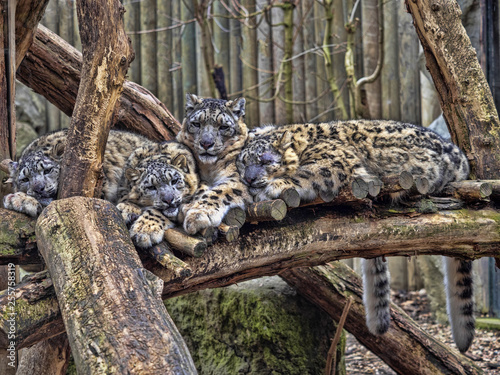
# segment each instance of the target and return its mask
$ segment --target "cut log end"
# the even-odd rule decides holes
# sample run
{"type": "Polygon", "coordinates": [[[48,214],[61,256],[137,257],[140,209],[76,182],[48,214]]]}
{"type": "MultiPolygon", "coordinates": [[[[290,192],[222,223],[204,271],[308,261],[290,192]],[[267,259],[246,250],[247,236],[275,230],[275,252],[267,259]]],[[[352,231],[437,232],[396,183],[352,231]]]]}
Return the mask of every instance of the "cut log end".
{"type": "Polygon", "coordinates": [[[286,216],[287,210],[287,206],[285,202],[280,199],[275,200],[263,201],[257,203],[251,204],[247,209],[247,221],[253,222],[256,221],[271,221],[275,220],[277,221],[281,220],[286,216]]]}
{"type": "Polygon", "coordinates": [[[172,271],[178,277],[183,277],[181,278],[191,277],[192,271],[189,265],[173,255],[168,246],[167,242],[162,242],[148,249],[152,257],[159,263],[166,268],[172,271]]]}
{"type": "Polygon", "coordinates": [[[233,207],[235,208],[230,209],[226,215],[223,221],[225,223],[230,226],[236,226],[240,228],[244,225],[246,218],[246,213],[243,209],[238,207],[233,207]]]}
{"type": "Polygon", "coordinates": [[[236,226],[230,226],[226,224],[222,223],[218,228],[219,232],[228,242],[232,242],[236,240],[239,236],[239,228],[236,226]]]}
{"type": "Polygon", "coordinates": [[[300,204],[300,198],[299,194],[296,189],[293,188],[289,188],[287,189],[281,193],[280,198],[281,199],[285,202],[288,207],[295,208],[299,206],[300,204]]]}
{"type": "Polygon", "coordinates": [[[369,192],[369,190],[368,183],[361,178],[355,178],[351,185],[352,193],[356,198],[361,199],[366,198],[369,192]]]}
{"type": "Polygon", "coordinates": [[[400,174],[399,179],[399,184],[402,188],[406,190],[410,189],[413,185],[414,181],[412,174],[408,172],[404,171],[400,174]]]}

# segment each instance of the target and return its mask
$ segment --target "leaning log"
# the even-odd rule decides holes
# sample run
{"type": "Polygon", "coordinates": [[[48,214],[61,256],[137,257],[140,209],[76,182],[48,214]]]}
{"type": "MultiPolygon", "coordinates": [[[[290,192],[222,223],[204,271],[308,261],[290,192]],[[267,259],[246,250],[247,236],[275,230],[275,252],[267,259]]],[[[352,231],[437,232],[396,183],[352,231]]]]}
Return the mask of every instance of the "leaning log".
{"type": "Polygon", "coordinates": [[[362,301],[362,283],[360,278],[348,267],[339,262],[312,268],[292,268],[279,274],[286,282],[299,291],[299,293],[331,315],[333,319],[338,321],[349,296],[354,300],[346,320],[344,328],[351,333],[365,346],[380,358],[399,374],[413,374],[417,372],[421,374],[478,374],[482,371],[473,364],[471,360],[455,351],[451,351],[447,346],[441,343],[428,333],[422,330],[414,321],[395,304],[391,304],[391,324],[388,332],[380,336],[374,336],[368,330],[365,323],[365,313],[362,301]]]}
{"type": "MultiPolygon", "coordinates": [[[[24,84],[43,96],[67,115],[71,116],[73,112],[80,82],[82,63],[82,54],[56,34],[41,25],[38,29],[33,43],[17,72],[17,78],[24,84]]],[[[118,102],[116,114],[113,120],[116,128],[127,129],[139,133],[157,141],[172,139],[180,128],[180,124],[169,111],[151,92],[139,85],[125,80],[123,93],[118,102]]]]}
{"type": "Polygon", "coordinates": [[[191,357],[183,340],[168,314],[158,294],[160,280],[143,268],[118,211],[110,202],[91,198],[75,197],[54,202],[45,209],[37,222],[36,231],[39,248],[46,262],[51,275],[78,372],[82,374],[99,373],[125,373],[133,368],[135,372],[153,374],[160,367],[165,374],[192,374],[196,373],[191,357]]]}

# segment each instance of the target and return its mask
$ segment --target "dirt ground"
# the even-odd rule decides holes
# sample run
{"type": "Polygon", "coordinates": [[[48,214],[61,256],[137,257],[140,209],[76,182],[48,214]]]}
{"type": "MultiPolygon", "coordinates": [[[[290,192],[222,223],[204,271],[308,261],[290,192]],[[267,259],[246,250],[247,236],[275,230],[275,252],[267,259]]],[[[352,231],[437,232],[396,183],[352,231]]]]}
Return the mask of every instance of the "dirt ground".
{"type": "MultiPolygon", "coordinates": [[[[392,301],[396,303],[402,308],[416,321],[436,338],[450,346],[456,350],[451,336],[451,332],[449,326],[445,326],[436,322],[430,311],[430,304],[424,289],[418,292],[402,293],[392,293],[392,301]]],[[[483,369],[484,374],[493,375],[493,374],[500,375],[500,331],[480,330],[476,328],[476,335],[473,343],[467,354],[476,364],[483,369]]],[[[349,334],[347,339],[346,350],[346,362],[347,374],[365,375],[363,374],[389,375],[397,374],[392,369],[376,356],[359,343],[353,336],[349,334]]]]}

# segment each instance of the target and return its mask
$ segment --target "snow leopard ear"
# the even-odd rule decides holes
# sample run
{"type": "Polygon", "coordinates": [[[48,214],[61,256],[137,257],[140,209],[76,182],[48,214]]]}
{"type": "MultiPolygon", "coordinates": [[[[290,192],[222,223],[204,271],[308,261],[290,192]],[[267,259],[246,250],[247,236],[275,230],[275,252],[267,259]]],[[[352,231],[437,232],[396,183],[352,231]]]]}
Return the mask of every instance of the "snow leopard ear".
{"type": "Polygon", "coordinates": [[[239,119],[244,117],[245,115],[245,108],[246,100],[242,97],[229,101],[226,102],[226,107],[239,119]]]}
{"type": "Polygon", "coordinates": [[[186,99],[185,110],[186,114],[190,113],[194,108],[196,105],[201,104],[203,99],[193,94],[186,93],[186,99]]]}
{"type": "Polygon", "coordinates": [[[171,162],[173,166],[181,170],[186,173],[190,172],[189,171],[189,168],[187,159],[185,155],[179,154],[181,155],[177,155],[171,162]]]}
{"type": "Polygon", "coordinates": [[[51,151],[51,155],[56,159],[61,159],[63,155],[65,148],[65,143],[57,143],[51,151]]]}
{"type": "Polygon", "coordinates": [[[284,150],[288,149],[291,146],[293,142],[293,135],[291,131],[288,130],[284,132],[279,141],[277,146],[278,146],[279,149],[284,150]]]}
{"type": "Polygon", "coordinates": [[[132,168],[126,168],[125,171],[125,176],[128,181],[136,181],[138,180],[140,176],[140,172],[136,169],[132,168]]]}
{"type": "Polygon", "coordinates": [[[15,162],[9,159],[5,159],[2,163],[2,167],[6,167],[8,169],[10,177],[13,177],[17,170],[18,170],[19,164],[18,162],[15,162]]]}

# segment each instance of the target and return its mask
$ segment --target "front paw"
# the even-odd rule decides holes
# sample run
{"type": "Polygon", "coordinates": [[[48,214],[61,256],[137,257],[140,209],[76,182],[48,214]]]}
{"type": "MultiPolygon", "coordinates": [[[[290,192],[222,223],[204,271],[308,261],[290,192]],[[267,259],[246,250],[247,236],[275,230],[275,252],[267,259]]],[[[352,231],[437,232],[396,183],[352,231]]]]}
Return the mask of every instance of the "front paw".
{"type": "Polygon", "coordinates": [[[26,214],[32,217],[38,217],[41,212],[42,212],[43,208],[39,201],[23,192],[16,192],[18,193],[9,194],[4,197],[4,208],[12,210],[26,214]]]}
{"type": "Polygon", "coordinates": [[[193,235],[203,229],[211,226],[211,222],[209,217],[207,213],[197,209],[193,209],[188,211],[185,217],[184,222],[184,229],[188,234],[193,235]]]}
{"type": "Polygon", "coordinates": [[[171,222],[165,218],[161,218],[158,214],[153,216],[149,215],[142,215],[132,225],[130,229],[130,235],[133,242],[138,246],[142,248],[148,248],[159,243],[163,240],[165,230],[174,226],[171,222]]]}
{"type": "Polygon", "coordinates": [[[126,203],[119,203],[116,207],[121,213],[123,219],[127,225],[128,225],[136,221],[139,216],[141,215],[141,209],[138,207],[134,205],[126,203]]]}
{"type": "Polygon", "coordinates": [[[206,228],[219,226],[221,224],[223,216],[224,216],[222,212],[212,209],[201,207],[198,208],[194,208],[188,211],[185,216],[184,223],[184,228],[187,233],[193,235],[206,228]]]}

